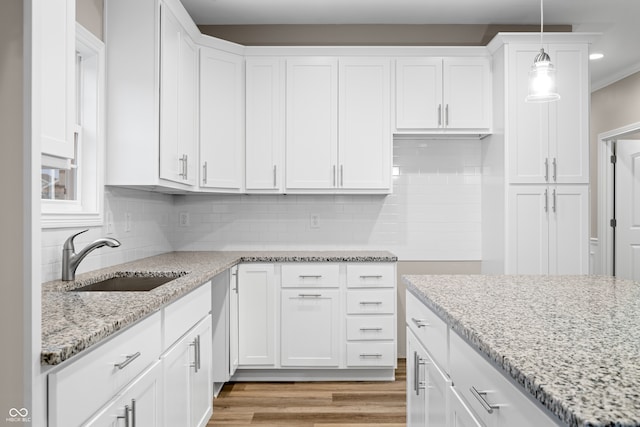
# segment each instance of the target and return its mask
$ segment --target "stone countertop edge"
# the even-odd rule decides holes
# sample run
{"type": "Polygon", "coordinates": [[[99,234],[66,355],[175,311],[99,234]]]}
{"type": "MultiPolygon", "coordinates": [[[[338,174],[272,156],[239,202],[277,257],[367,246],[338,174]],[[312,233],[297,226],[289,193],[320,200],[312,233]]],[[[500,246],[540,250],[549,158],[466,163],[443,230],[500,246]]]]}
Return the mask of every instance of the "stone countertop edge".
{"type": "Polygon", "coordinates": [[[66,282],[59,280],[42,283],[42,336],[41,365],[57,365],[157,311],[207,282],[217,275],[240,263],[321,262],[396,262],[398,257],[387,251],[227,251],[194,251],[190,252],[173,252],[154,256],[85,273],[79,274],[75,281],[66,282]],[[141,292],[73,292],[73,289],[117,276],[133,276],[138,275],[168,276],[177,278],[151,291],[141,292]]]}
{"type": "Polygon", "coordinates": [[[402,281],[408,290],[430,309],[473,348],[484,356],[497,369],[528,394],[543,407],[547,409],[555,418],[555,422],[572,427],[633,427],[640,426],[640,422],[628,420],[610,420],[602,422],[591,419],[584,420],[571,408],[569,403],[559,399],[543,387],[536,378],[532,378],[516,366],[513,361],[493,349],[475,332],[449,313],[446,309],[432,300],[425,291],[421,290],[420,285],[411,281],[411,275],[402,276],[402,281]]]}

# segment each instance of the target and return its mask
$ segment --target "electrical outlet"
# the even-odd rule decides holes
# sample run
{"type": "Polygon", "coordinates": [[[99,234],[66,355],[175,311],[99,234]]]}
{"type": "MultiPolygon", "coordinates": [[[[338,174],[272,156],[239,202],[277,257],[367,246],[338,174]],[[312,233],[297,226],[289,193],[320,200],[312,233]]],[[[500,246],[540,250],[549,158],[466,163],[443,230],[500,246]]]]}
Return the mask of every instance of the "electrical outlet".
{"type": "Polygon", "coordinates": [[[320,219],[318,214],[310,214],[310,228],[315,229],[319,229],[320,227],[320,219]]]}
{"type": "Polygon", "coordinates": [[[127,232],[131,232],[132,230],[133,224],[132,215],[130,212],[126,212],[125,214],[125,218],[124,231],[127,232]]]}
{"type": "Polygon", "coordinates": [[[183,227],[187,227],[190,226],[190,217],[188,212],[180,212],[179,215],[179,225],[183,227]]]}

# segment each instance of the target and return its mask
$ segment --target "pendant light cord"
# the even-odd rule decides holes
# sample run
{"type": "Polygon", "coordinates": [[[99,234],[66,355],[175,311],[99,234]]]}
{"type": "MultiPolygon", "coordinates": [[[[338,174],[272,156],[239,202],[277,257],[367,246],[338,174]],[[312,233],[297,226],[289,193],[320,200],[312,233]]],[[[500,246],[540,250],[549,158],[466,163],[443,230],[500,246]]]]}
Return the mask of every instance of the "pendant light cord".
{"type": "Polygon", "coordinates": [[[543,0],[541,0],[540,4],[540,8],[541,12],[540,11],[541,19],[541,27],[540,31],[541,37],[541,47],[543,44],[543,21],[544,17],[543,8],[543,0]]]}

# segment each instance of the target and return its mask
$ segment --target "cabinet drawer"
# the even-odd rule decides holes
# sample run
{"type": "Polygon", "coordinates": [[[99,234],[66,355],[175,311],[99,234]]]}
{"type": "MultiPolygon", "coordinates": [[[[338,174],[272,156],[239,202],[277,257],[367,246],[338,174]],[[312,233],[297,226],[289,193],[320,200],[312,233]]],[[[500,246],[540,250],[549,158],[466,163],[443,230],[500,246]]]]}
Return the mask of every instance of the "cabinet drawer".
{"type": "Polygon", "coordinates": [[[395,289],[387,289],[383,290],[349,290],[347,293],[347,314],[393,314],[395,311],[395,289]]]}
{"type": "Polygon", "coordinates": [[[448,373],[449,372],[447,360],[448,345],[447,340],[448,328],[445,322],[441,319],[413,294],[407,290],[406,295],[406,320],[407,326],[411,329],[422,344],[429,352],[437,364],[448,373]]]}
{"type": "Polygon", "coordinates": [[[212,303],[211,290],[211,282],[207,283],[190,292],[168,306],[164,310],[164,333],[163,350],[165,350],[178,340],[184,333],[190,329],[203,318],[208,315],[211,310],[212,303]]]}
{"type": "Polygon", "coordinates": [[[513,384],[498,371],[492,364],[469,345],[456,333],[451,333],[450,339],[451,351],[450,355],[451,375],[455,390],[463,399],[471,410],[481,421],[487,425],[534,427],[549,426],[558,426],[547,411],[537,405],[525,395],[526,391],[513,384]]]}
{"type": "Polygon", "coordinates": [[[363,263],[359,264],[347,264],[347,285],[349,288],[368,287],[394,287],[396,279],[395,264],[391,263],[363,263]]]}
{"type": "Polygon", "coordinates": [[[391,340],[395,338],[395,320],[393,316],[351,316],[347,318],[347,340],[353,341],[368,340],[391,340]]]}
{"type": "Polygon", "coordinates": [[[161,314],[157,312],[122,332],[103,344],[84,354],[59,371],[49,374],[48,379],[49,413],[49,426],[54,427],[62,427],[79,425],[108,401],[124,386],[160,357],[161,345],[161,314]]]}
{"type": "Polygon", "coordinates": [[[396,347],[394,342],[354,342],[352,343],[347,343],[347,366],[395,366],[396,362],[396,347]]]}
{"type": "Polygon", "coordinates": [[[339,264],[315,263],[304,263],[302,264],[287,264],[282,266],[281,275],[282,273],[282,287],[339,287],[339,264]]]}

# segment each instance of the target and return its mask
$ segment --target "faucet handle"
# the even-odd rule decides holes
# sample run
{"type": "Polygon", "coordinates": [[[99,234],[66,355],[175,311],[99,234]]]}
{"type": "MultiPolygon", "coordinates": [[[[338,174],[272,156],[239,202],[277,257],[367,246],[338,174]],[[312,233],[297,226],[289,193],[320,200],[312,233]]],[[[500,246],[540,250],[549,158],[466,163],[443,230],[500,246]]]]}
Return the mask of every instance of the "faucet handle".
{"type": "Polygon", "coordinates": [[[75,237],[79,235],[88,231],[90,229],[86,229],[84,230],[74,234],[67,238],[63,246],[63,250],[70,250],[73,252],[75,252],[74,242],[73,241],[75,237]]]}

